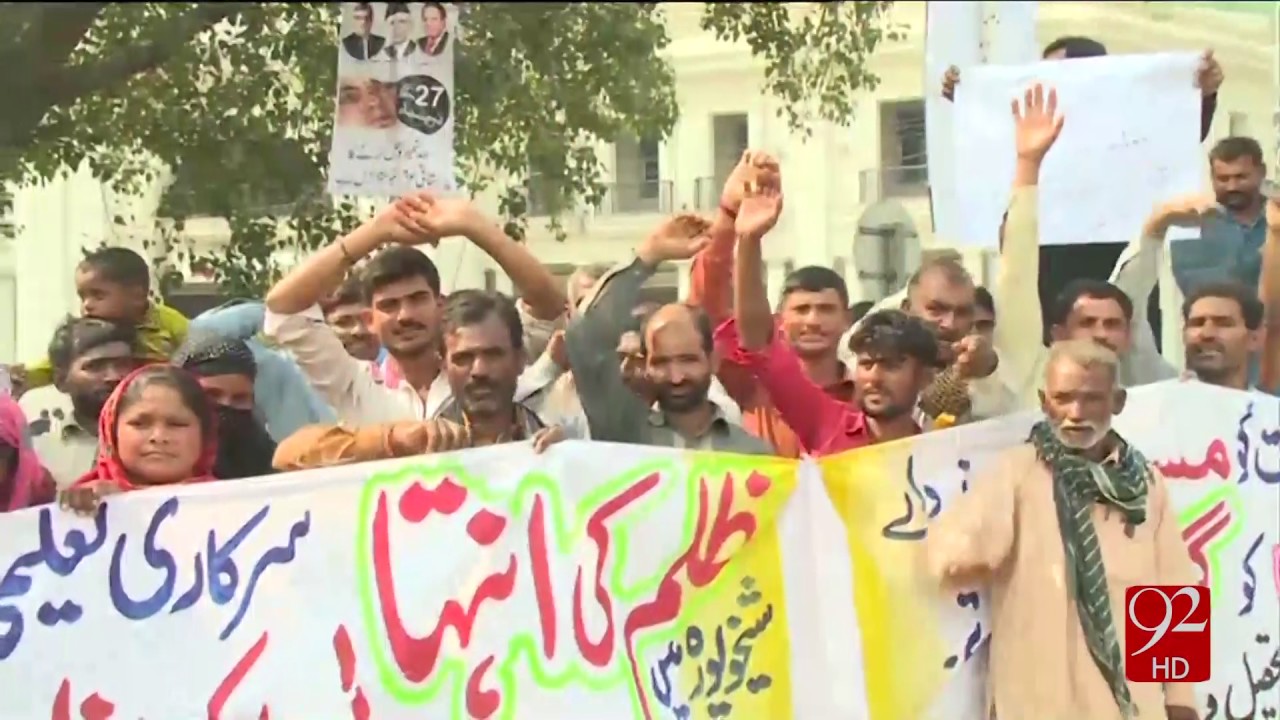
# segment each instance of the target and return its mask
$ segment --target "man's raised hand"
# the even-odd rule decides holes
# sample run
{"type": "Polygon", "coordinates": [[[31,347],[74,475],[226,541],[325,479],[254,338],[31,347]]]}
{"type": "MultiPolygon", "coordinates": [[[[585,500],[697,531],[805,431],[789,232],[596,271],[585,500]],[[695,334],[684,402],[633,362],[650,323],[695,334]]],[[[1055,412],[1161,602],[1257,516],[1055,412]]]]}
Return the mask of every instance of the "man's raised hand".
{"type": "Polygon", "coordinates": [[[637,249],[637,255],[646,265],[655,266],[663,262],[691,259],[709,244],[708,231],[710,227],[709,221],[694,214],[684,213],[669,218],[656,228],[637,249]]]}
{"type": "Polygon", "coordinates": [[[1021,102],[1017,99],[1012,101],[1012,112],[1014,119],[1017,156],[1022,159],[1037,161],[1042,160],[1057,139],[1063,127],[1064,117],[1058,113],[1058,101],[1056,90],[1050,88],[1046,94],[1044,86],[1037,84],[1027,90],[1021,102]]]}

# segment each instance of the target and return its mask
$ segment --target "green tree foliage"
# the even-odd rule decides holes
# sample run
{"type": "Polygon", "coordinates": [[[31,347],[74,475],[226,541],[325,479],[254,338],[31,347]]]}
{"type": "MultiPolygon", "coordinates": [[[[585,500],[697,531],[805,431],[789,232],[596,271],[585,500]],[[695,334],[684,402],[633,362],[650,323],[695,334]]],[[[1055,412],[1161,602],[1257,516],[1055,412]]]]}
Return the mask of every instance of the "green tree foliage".
{"type": "MultiPolygon", "coordinates": [[[[160,160],[176,177],[164,201],[156,238],[181,253],[184,218],[200,214],[227,217],[233,231],[228,249],[197,260],[212,270],[228,292],[257,295],[278,275],[272,253],[283,247],[315,248],[356,220],[351,202],[334,202],[323,193],[336,86],[336,30],[341,9],[337,3],[0,3],[0,57],[6,70],[0,77],[0,181],[34,183],[83,163],[119,191],[132,192],[156,180],[160,160]]],[[[463,6],[464,33],[456,46],[456,116],[458,168],[466,187],[476,192],[498,178],[520,178],[501,188],[502,210],[518,233],[525,210],[525,178],[535,174],[552,208],[562,208],[581,198],[600,201],[599,165],[590,147],[595,138],[661,137],[671,130],[677,115],[672,67],[660,56],[669,41],[661,7],[654,3],[484,3],[463,6]]],[[[766,63],[767,89],[783,100],[781,113],[798,129],[814,116],[843,123],[852,118],[854,91],[876,85],[867,57],[892,35],[884,19],[891,2],[835,3],[717,3],[703,6],[701,26],[723,40],[742,40],[766,63]]]]}

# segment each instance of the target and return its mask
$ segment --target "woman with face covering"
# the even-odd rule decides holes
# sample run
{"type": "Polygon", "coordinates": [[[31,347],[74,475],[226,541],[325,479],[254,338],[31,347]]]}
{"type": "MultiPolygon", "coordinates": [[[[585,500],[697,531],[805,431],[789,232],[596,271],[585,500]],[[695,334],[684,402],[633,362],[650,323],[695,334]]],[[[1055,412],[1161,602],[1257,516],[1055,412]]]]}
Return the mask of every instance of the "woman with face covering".
{"type": "Polygon", "coordinates": [[[171,365],[150,365],[135,371],[120,382],[102,410],[99,421],[99,454],[94,467],[61,495],[60,505],[83,514],[92,514],[105,495],[151,487],[206,482],[214,479],[213,470],[217,449],[217,421],[211,402],[193,376],[171,365]]]}
{"type": "Polygon", "coordinates": [[[251,349],[243,341],[206,333],[190,336],[173,358],[173,364],[193,374],[214,405],[218,420],[218,453],[212,474],[219,479],[238,479],[273,474],[272,460],[277,445],[254,413],[255,402],[254,389],[257,368],[251,349]]]}
{"type": "Polygon", "coordinates": [[[26,437],[27,421],[17,401],[6,394],[0,394],[0,512],[9,512],[51,502],[56,494],[53,481],[26,437]]]}

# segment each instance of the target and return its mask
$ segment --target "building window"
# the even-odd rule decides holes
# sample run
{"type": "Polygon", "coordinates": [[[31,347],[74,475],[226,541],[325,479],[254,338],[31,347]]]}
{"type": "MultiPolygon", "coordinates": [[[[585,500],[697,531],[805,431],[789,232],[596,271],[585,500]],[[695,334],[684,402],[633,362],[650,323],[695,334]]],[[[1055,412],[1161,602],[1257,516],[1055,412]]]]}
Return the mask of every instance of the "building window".
{"type": "Polygon", "coordinates": [[[712,175],[696,178],[694,188],[694,205],[697,210],[711,210],[718,207],[720,196],[726,181],[748,147],[749,139],[749,125],[748,116],[744,113],[711,115],[712,175]]]}
{"type": "Polygon", "coordinates": [[[620,137],[615,144],[615,182],[607,190],[607,196],[602,209],[607,213],[656,213],[669,211],[670,201],[669,182],[661,180],[660,145],[659,140],[650,138],[620,137]]]}
{"type": "Polygon", "coordinates": [[[641,198],[652,199],[658,197],[658,185],[660,180],[659,165],[659,143],[655,140],[641,140],[638,144],[639,156],[642,167],[641,192],[641,198]]]}
{"type": "Polygon", "coordinates": [[[927,153],[924,103],[921,98],[900,101],[884,102],[880,104],[880,145],[881,165],[879,175],[879,197],[922,195],[927,191],[927,153]]]}
{"type": "Polygon", "coordinates": [[[0,184],[0,240],[6,240],[15,238],[16,232],[16,228],[13,222],[13,207],[14,197],[12,192],[2,184],[0,184]]]}

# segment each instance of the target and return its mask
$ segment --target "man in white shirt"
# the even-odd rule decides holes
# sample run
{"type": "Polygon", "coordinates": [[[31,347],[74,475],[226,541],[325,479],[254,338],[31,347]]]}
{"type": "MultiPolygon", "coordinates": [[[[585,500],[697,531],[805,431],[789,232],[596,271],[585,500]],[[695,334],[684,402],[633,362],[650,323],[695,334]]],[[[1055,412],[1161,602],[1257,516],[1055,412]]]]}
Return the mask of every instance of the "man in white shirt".
{"type": "MultiPolygon", "coordinates": [[[[392,204],[348,235],[316,253],[282,279],[267,293],[264,332],[291,353],[320,395],[332,406],[341,422],[354,426],[434,417],[452,395],[441,369],[440,328],[443,299],[439,274],[431,260],[413,245],[436,244],[443,237],[463,235],[493,258],[520,291],[526,307],[538,322],[555,323],[563,313],[566,301],[558,282],[534,257],[464,199],[438,199],[424,193],[392,204]],[[317,303],[335,289],[355,263],[383,248],[362,268],[361,277],[369,307],[369,326],[396,362],[404,380],[392,388],[380,383],[361,361],[351,356],[325,321],[317,303]]],[[[526,328],[526,334],[546,330],[526,328]]]]}

